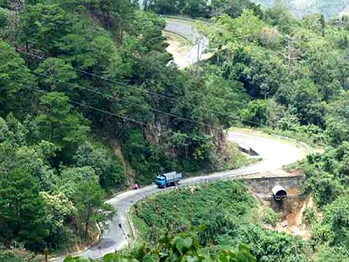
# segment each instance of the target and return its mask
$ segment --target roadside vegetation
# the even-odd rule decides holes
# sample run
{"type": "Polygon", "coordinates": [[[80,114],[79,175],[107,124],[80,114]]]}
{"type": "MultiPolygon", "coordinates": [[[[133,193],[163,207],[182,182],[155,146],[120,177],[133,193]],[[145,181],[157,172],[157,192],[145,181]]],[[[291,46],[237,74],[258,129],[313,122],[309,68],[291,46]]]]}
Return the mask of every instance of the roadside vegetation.
{"type": "MultiPolygon", "coordinates": [[[[158,243],[151,245],[147,243],[140,242],[127,250],[114,254],[105,255],[102,259],[96,260],[96,262],[133,261],[152,261],[156,262],[165,261],[195,261],[230,262],[255,262],[256,260],[250,253],[248,247],[244,245],[240,245],[234,249],[231,248],[217,252],[211,252],[200,247],[199,238],[196,232],[191,232],[187,233],[182,233],[175,235],[168,235],[161,239],[158,243]]],[[[89,262],[92,260],[76,257],[67,257],[64,262],[89,262]]]]}
{"type": "Polygon", "coordinates": [[[228,142],[227,145],[227,149],[228,157],[226,162],[222,169],[223,170],[229,170],[234,169],[252,164],[257,162],[261,160],[257,158],[252,158],[246,154],[241,152],[239,148],[236,144],[228,142]]]}
{"type": "Polygon", "coordinates": [[[348,154],[349,146],[348,142],[344,142],[336,148],[328,148],[324,154],[316,154],[308,156],[307,160],[303,167],[306,175],[306,179],[302,187],[303,194],[312,196],[318,208],[306,210],[307,216],[307,221],[311,226],[312,232],[310,241],[316,251],[316,257],[317,261],[348,261],[349,251],[349,191],[348,154]],[[321,217],[317,216],[319,212],[323,215],[321,217]]]}
{"type": "Polygon", "coordinates": [[[308,242],[313,254],[308,261],[348,261],[348,252],[349,226],[347,217],[349,208],[348,203],[347,163],[346,158],[348,146],[347,125],[348,117],[347,113],[348,63],[346,56],[348,49],[348,17],[325,21],[321,14],[306,15],[303,19],[297,19],[281,8],[275,8],[266,11],[261,15],[253,10],[244,12],[241,16],[235,19],[226,15],[214,20],[211,30],[203,30],[210,39],[212,49],[216,51],[216,56],[206,63],[207,67],[219,68],[224,76],[229,79],[238,79],[243,82],[247,92],[253,98],[240,113],[243,123],[281,134],[285,134],[303,141],[330,147],[322,154],[312,154],[302,163],[306,178],[302,188],[304,196],[309,196],[313,198],[318,207],[305,211],[307,219],[311,226],[311,237],[308,242]]]}
{"type": "Polygon", "coordinates": [[[16,247],[42,253],[46,247],[51,252],[65,252],[85,245],[95,239],[98,232],[97,226],[103,227],[107,218],[115,213],[111,206],[104,204],[105,197],[129,187],[134,183],[149,184],[161,172],[176,170],[187,172],[218,170],[224,166],[228,155],[225,146],[223,127],[230,125],[214,111],[220,106],[220,113],[233,112],[238,105],[231,107],[226,106],[226,102],[243,90],[234,90],[228,86],[216,87],[216,94],[212,95],[209,91],[214,83],[211,78],[199,79],[193,78],[194,71],[181,72],[174,66],[166,66],[171,59],[171,55],[166,52],[165,38],[161,35],[167,22],[155,14],[139,11],[136,6],[128,1],[42,1],[38,0],[19,4],[15,1],[0,2],[0,78],[0,241],[3,248],[16,247]]]}
{"type": "MultiPolygon", "coordinates": [[[[322,14],[310,14],[299,20],[280,6],[266,10],[248,1],[212,1],[210,8],[201,1],[177,1],[175,5],[168,1],[156,0],[148,2],[145,11],[140,11],[136,3],[126,0],[76,0],[58,1],[30,0],[24,1],[0,1],[0,257],[15,261],[30,260],[27,255],[21,256],[7,251],[15,248],[40,253],[45,249],[57,253],[78,249],[94,240],[100,227],[117,211],[103,202],[106,195],[111,195],[136,183],[143,185],[151,183],[156,174],[175,170],[190,174],[220,170],[240,164],[237,150],[227,147],[224,134],[225,129],[241,124],[253,128],[268,128],[278,132],[291,133],[331,147],[324,155],[309,156],[304,168],[307,176],[303,193],[313,196],[323,217],[314,221],[311,209],[307,214],[314,231],[311,242],[306,244],[296,238],[263,229],[260,222],[243,223],[236,218],[250,219],[249,209],[259,205],[245,192],[240,192],[234,183],[231,190],[218,183],[217,194],[230,190],[232,194],[222,199],[231,209],[228,215],[222,205],[217,205],[220,217],[213,217],[207,212],[195,221],[183,216],[187,210],[177,213],[187,230],[192,225],[207,224],[214,230],[205,229],[198,237],[203,249],[225,244],[235,247],[240,243],[250,244],[252,254],[260,261],[276,261],[280,258],[303,260],[308,248],[315,252],[317,261],[330,261],[332,254],[343,260],[347,254],[348,238],[346,149],[349,138],[349,102],[348,83],[349,19],[345,16],[340,19],[325,20],[322,14]],[[212,19],[211,25],[202,26],[201,30],[210,41],[211,58],[183,70],[168,64],[173,58],[166,51],[167,46],[163,32],[167,22],[156,14],[178,14],[212,19]],[[226,226],[232,232],[221,232],[221,225],[226,226]]],[[[177,240],[170,241],[168,246],[152,249],[163,233],[161,225],[167,225],[164,219],[155,231],[160,235],[153,236],[140,259],[163,249],[171,254],[177,240]]],[[[187,244],[187,249],[203,260],[201,248],[187,244]]],[[[197,205],[203,207],[207,196],[199,190],[192,195],[200,195],[197,205]]],[[[149,221],[140,228],[148,231],[152,225],[149,221]]],[[[176,224],[174,233],[181,232],[176,224]]],[[[212,250],[212,257],[216,257],[216,250],[212,250]]]]}
{"type": "MultiPolygon", "coordinates": [[[[349,230],[347,221],[348,201],[348,192],[345,166],[348,135],[347,126],[348,122],[347,105],[348,74],[349,64],[346,58],[348,50],[348,17],[326,20],[322,14],[309,14],[300,19],[290,14],[280,5],[264,11],[253,5],[249,8],[246,0],[244,10],[236,16],[224,10],[219,17],[213,17],[210,27],[202,26],[201,32],[209,38],[211,51],[215,55],[207,61],[203,61],[195,67],[204,75],[213,74],[233,83],[241,84],[245,92],[239,99],[245,98],[243,108],[227,118],[234,124],[241,121],[244,125],[274,133],[289,136],[313,145],[331,146],[323,155],[313,154],[303,162],[302,169],[307,176],[302,188],[304,196],[312,197],[317,206],[314,210],[305,210],[305,216],[311,225],[311,239],[307,242],[299,241],[306,247],[304,253],[300,250],[289,253],[291,261],[298,261],[295,255],[303,255],[300,261],[347,261],[349,230]]],[[[204,199],[195,199],[195,194],[181,198],[182,191],[165,197],[160,196],[141,205],[144,209],[135,216],[142,236],[149,237],[145,232],[153,227],[166,230],[174,219],[187,229],[193,207],[178,211],[173,207],[169,208],[170,203],[185,203],[193,198],[197,207],[206,202],[210,195],[205,194],[204,199]],[[156,212],[149,213],[155,206],[165,207],[160,216],[155,218],[156,212]],[[156,223],[163,223],[159,227],[156,223]]],[[[206,218],[205,222],[212,227],[214,232],[220,232],[217,227],[212,226],[214,219],[204,216],[205,212],[201,211],[199,218],[206,218]]],[[[259,261],[263,261],[254,250],[252,243],[251,251],[259,261]]],[[[229,203],[225,203],[224,211],[229,209],[229,203]]],[[[243,233],[239,232],[234,235],[243,237],[243,233]]],[[[222,243],[231,243],[227,238],[222,243]]],[[[182,10],[182,14],[192,15],[182,10]]],[[[219,237],[215,236],[213,240],[218,241],[219,237]]],[[[215,206],[215,211],[219,210],[219,206],[215,206]]],[[[248,240],[240,240],[249,244],[248,240]]],[[[275,247],[274,243],[267,247],[275,247]]],[[[160,235],[165,232],[157,231],[160,235]]]]}
{"type": "Polygon", "coordinates": [[[269,208],[263,207],[249,192],[242,182],[228,181],[222,181],[163,193],[156,195],[136,204],[133,208],[131,213],[140,238],[148,242],[155,243],[168,234],[175,234],[179,232],[184,232],[196,227],[202,227],[199,236],[199,242],[202,248],[215,252],[237,246],[241,243],[247,244],[253,256],[259,261],[307,261],[309,246],[299,237],[292,236],[265,228],[275,226],[279,215],[269,208]]]}
{"type": "Polygon", "coordinates": [[[210,29],[206,28],[201,31],[210,38],[211,47],[215,52],[215,56],[203,65],[206,71],[215,70],[226,79],[237,80],[242,83],[251,100],[247,102],[247,106],[237,113],[244,124],[256,127],[268,127],[286,132],[291,132],[311,138],[316,142],[326,144],[337,144],[346,139],[346,131],[344,127],[347,120],[345,114],[347,91],[347,79],[348,61],[344,58],[348,47],[345,43],[348,36],[346,20],[336,20],[325,22],[321,15],[310,15],[301,20],[297,19],[282,9],[270,9],[261,15],[252,10],[247,10],[239,17],[235,19],[225,15],[215,19],[210,29]]]}

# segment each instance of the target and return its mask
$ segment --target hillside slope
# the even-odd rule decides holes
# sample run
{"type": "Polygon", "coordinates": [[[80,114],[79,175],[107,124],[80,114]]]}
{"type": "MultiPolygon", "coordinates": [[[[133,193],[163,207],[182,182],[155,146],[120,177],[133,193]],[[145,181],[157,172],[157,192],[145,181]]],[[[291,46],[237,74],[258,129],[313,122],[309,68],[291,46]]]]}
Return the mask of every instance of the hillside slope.
{"type": "Polygon", "coordinates": [[[142,185],[151,183],[157,173],[178,170],[184,173],[214,170],[224,167],[227,156],[223,131],[223,126],[231,126],[232,120],[229,116],[234,115],[243,105],[244,93],[240,86],[218,77],[199,75],[193,71],[181,71],[174,65],[167,66],[173,57],[166,51],[167,44],[162,34],[167,22],[155,14],[141,11],[129,1],[92,1],[89,5],[84,1],[51,1],[37,0],[18,5],[10,1],[0,4],[0,131],[0,245],[9,248],[18,243],[29,250],[41,253],[46,246],[51,252],[61,252],[78,248],[92,241],[96,234],[96,224],[102,225],[107,219],[106,214],[112,214],[112,207],[104,204],[105,194],[110,195],[136,183],[142,185]],[[216,94],[210,93],[214,86],[216,94]],[[17,195],[25,196],[18,199],[17,195]]]}
{"type": "MultiPolygon", "coordinates": [[[[213,181],[243,176],[260,172],[273,171],[280,168],[285,165],[295,162],[304,158],[307,153],[306,149],[290,142],[281,140],[252,131],[246,134],[246,130],[238,129],[227,133],[227,139],[232,142],[253,148],[263,159],[261,162],[234,170],[219,172],[207,175],[203,174],[199,177],[182,179],[179,186],[186,186],[198,184],[207,181],[213,182],[213,181]]],[[[130,240],[125,231],[129,226],[128,224],[127,213],[131,205],[143,198],[162,192],[164,190],[158,189],[154,184],[137,190],[131,190],[118,195],[107,202],[111,204],[118,210],[118,214],[112,220],[108,222],[109,227],[103,232],[103,236],[100,244],[100,250],[96,245],[81,253],[73,254],[84,257],[97,258],[103,255],[125,247],[130,240]]],[[[52,259],[53,262],[63,262],[62,258],[52,259]]],[[[159,231],[163,231],[167,228],[159,226],[159,231]]],[[[181,206],[182,201],[177,201],[181,206]]],[[[206,201],[200,204],[206,205],[206,201]]],[[[157,221],[151,220],[155,223],[157,221]]]]}
{"type": "Polygon", "coordinates": [[[254,0],[252,1],[260,4],[265,7],[272,7],[276,1],[279,5],[282,1],[291,12],[299,17],[301,17],[307,14],[314,13],[322,13],[326,18],[330,18],[337,17],[344,9],[346,5],[347,1],[343,0],[287,0],[283,1],[263,0],[254,0]]]}

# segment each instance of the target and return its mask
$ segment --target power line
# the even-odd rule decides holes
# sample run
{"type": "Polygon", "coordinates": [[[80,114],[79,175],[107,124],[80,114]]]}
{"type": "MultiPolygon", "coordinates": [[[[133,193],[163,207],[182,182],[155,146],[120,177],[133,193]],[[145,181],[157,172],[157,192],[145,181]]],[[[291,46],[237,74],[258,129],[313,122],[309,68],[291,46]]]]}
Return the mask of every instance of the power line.
{"type": "MultiPolygon", "coordinates": [[[[118,100],[122,101],[129,104],[159,113],[172,117],[177,118],[177,119],[190,122],[204,126],[211,127],[209,128],[215,129],[211,125],[203,123],[204,122],[199,122],[195,120],[184,117],[171,113],[170,113],[147,106],[141,105],[123,98],[118,98],[118,100]]],[[[112,98],[113,96],[109,94],[106,94],[102,92],[88,88],[82,86],[74,83],[69,83],[79,88],[90,92],[104,96],[106,95],[112,98]]],[[[62,83],[67,83],[69,82],[63,81],[59,79],[42,73],[38,73],[31,71],[29,71],[33,74],[41,76],[48,78],[49,77],[61,82],[62,83]]]]}
{"type": "MultiPolygon", "coordinates": [[[[178,99],[174,98],[154,92],[132,85],[128,85],[124,83],[111,79],[107,78],[79,69],[72,67],[67,66],[69,65],[62,65],[70,69],[84,74],[87,75],[95,77],[107,82],[113,83],[126,88],[133,88],[146,93],[151,94],[169,101],[181,104],[187,106],[191,106],[190,104],[182,101],[178,99]]],[[[220,115],[224,117],[227,117],[234,120],[243,121],[248,123],[260,125],[260,123],[253,121],[247,120],[243,120],[239,117],[235,117],[231,115],[227,115],[221,112],[203,107],[201,106],[196,106],[199,108],[208,112],[220,115]]],[[[17,48],[17,52],[37,58],[41,60],[45,59],[45,57],[31,54],[31,53],[26,52],[17,48]]],[[[110,13],[109,15],[114,19],[119,20],[119,19],[115,17],[110,13]]]]}
{"type": "MultiPolygon", "coordinates": [[[[160,113],[173,117],[177,119],[194,123],[200,125],[208,127],[212,129],[218,129],[208,124],[184,117],[174,114],[170,113],[150,107],[141,105],[130,101],[126,99],[118,98],[118,100],[122,101],[135,106],[150,110],[156,112],[160,113]]],[[[69,83],[65,81],[63,81],[55,77],[49,76],[45,74],[41,73],[37,73],[29,69],[30,73],[47,78],[51,78],[56,80],[62,83],[67,83],[75,86],[81,89],[98,94],[103,96],[108,95],[106,96],[113,97],[109,94],[106,94],[102,92],[88,88],[82,86],[74,83],[69,83]]],[[[108,112],[111,114],[114,114],[111,112],[89,106],[84,106],[91,109],[92,108],[101,112],[101,111],[108,112]]],[[[84,105],[84,104],[79,103],[76,101],[71,100],[69,101],[75,104],[84,105]]],[[[144,124],[143,122],[137,121],[140,123],[144,124]]],[[[17,65],[13,65],[17,67],[19,66],[17,65]]],[[[116,114],[115,114],[117,116],[121,116],[116,114]]]]}
{"type": "MultiPolygon", "coordinates": [[[[153,128],[154,126],[148,123],[143,122],[123,115],[118,114],[105,110],[91,106],[90,105],[81,103],[74,100],[68,99],[67,100],[67,101],[81,107],[86,108],[93,110],[116,117],[144,126],[147,126],[153,128]]],[[[36,92],[48,94],[50,92],[46,91],[37,89],[31,89],[36,92]]],[[[206,139],[200,137],[196,137],[196,138],[192,140],[196,140],[207,141],[206,139]]],[[[216,128],[212,128],[215,129],[220,130],[216,128]]]]}
{"type": "MultiPolygon", "coordinates": [[[[96,74],[91,73],[84,70],[78,69],[67,65],[63,65],[63,66],[86,75],[92,76],[107,82],[113,83],[125,88],[132,88],[145,93],[151,94],[164,99],[170,101],[174,103],[178,103],[187,106],[191,106],[189,103],[181,101],[181,100],[164,95],[160,94],[147,90],[141,88],[133,85],[128,85],[124,83],[114,80],[100,76],[96,74]]],[[[203,107],[202,106],[198,106],[198,108],[205,110],[207,112],[209,112],[220,115],[224,117],[227,117],[233,120],[243,121],[247,123],[259,125],[261,125],[262,124],[254,121],[246,120],[244,120],[239,117],[230,115],[227,115],[221,112],[203,107]]],[[[17,49],[17,52],[42,60],[46,59],[45,58],[41,56],[36,55],[20,50],[17,49]]]]}
{"type": "MultiPolygon", "coordinates": [[[[87,71],[72,67],[70,67],[67,65],[63,65],[63,67],[66,67],[70,69],[90,76],[95,77],[104,81],[116,84],[126,88],[133,88],[139,90],[139,91],[154,95],[160,97],[164,99],[171,100],[169,101],[180,103],[185,103],[177,99],[173,98],[147,90],[141,88],[133,85],[128,85],[126,84],[112,79],[106,78],[96,74],[88,72],[87,71]]],[[[36,55],[26,52],[19,50],[16,51],[19,53],[24,54],[38,59],[43,60],[46,58],[41,56],[36,55]]]]}
{"type": "MultiPolygon", "coordinates": [[[[178,99],[174,98],[154,92],[132,85],[128,85],[124,83],[111,79],[103,77],[99,75],[82,70],[77,68],[71,67],[67,65],[63,65],[63,67],[66,67],[70,69],[81,73],[87,75],[103,80],[103,81],[113,83],[125,88],[132,88],[145,93],[151,94],[169,101],[182,104],[188,106],[189,104],[178,99]]],[[[17,52],[23,54],[36,58],[43,60],[46,58],[41,56],[36,55],[20,50],[17,49],[17,52]]],[[[200,106],[198,107],[207,111],[213,113],[219,114],[225,116],[227,116],[218,111],[213,110],[200,106]]]]}
{"type": "MultiPolygon", "coordinates": [[[[75,101],[76,100],[67,99],[67,101],[77,105],[81,107],[88,108],[96,111],[123,119],[129,121],[142,125],[146,125],[151,127],[152,126],[148,123],[142,122],[126,116],[118,114],[108,111],[85,104],[75,101]]],[[[31,89],[36,92],[48,94],[50,92],[46,91],[37,89],[31,89]]]]}

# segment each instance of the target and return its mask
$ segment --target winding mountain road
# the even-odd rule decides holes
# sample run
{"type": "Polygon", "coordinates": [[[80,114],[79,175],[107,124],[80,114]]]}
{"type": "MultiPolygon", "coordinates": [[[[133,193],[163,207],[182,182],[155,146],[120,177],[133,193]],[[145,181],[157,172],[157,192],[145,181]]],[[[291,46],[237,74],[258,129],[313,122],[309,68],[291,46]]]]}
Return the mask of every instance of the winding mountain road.
{"type": "MultiPolygon", "coordinates": [[[[296,146],[295,143],[291,143],[256,133],[256,132],[249,133],[238,131],[227,132],[227,140],[231,142],[251,148],[261,156],[263,160],[255,164],[229,171],[219,172],[211,174],[202,174],[201,176],[184,179],[180,181],[180,186],[185,186],[199,183],[203,181],[210,181],[224,179],[233,179],[241,176],[276,170],[285,165],[293,163],[305,157],[307,153],[307,149],[301,146],[296,146]]],[[[108,228],[103,233],[99,245],[95,244],[84,251],[71,254],[73,256],[89,257],[93,259],[102,257],[106,254],[119,250],[126,246],[129,242],[129,224],[127,220],[127,212],[129,207],[135,202],[145,197],[165,189],[158,189],[154,184],[137,190],[131,190],[120,194],[107,201],[115,207],[117,211],[117,215],[108,223],[108,228]]],[[[192,42],[192,46],[189,52],[185,54],[174,62],[180,67],[186,67],[200,60],[201,56],[208,45],[207,39],[201,36],[193,24],[182,20],[172,19],[167,19],[167,26],[165,30],[178,34],[192,42]]],[[[49,259],[53,262],[62,262],[64,257],[49,259]]]]}
{"type": "MultiPolygon", "coordinates": [[[[255,164],[229,171],[219,172],[211,174],[202,174],[201,176],[189,178],[181,180],[180,185],[185,186],[198,183],[204,181],[210,181],[222,179],[232,179],[246,175],[256,174],[257,173],[276,170],[285,165],[293,163],[305,157],[307,153],[307,149],[303,147],[287,141],[283,141],[274,137],[253,133],[249,133],[238,131],[227,132],[227,137],[228,141],[246,146],[251,148],[259,154],[263,160],[255,164]]],[[[119,194],[107,202],[111,204],[117,209],[117,214],[109,223],[108,229],[104,231],[100,245],[94,245],[85,251],[71,255],[92,258],[98,258],[104,255],[121,249],[127,245],[129,236],[127,234],[129,227],[127,219],[127,213],[128,209],[135,201],[165,189],[158,189],[154,184],[137,190],[132,190],[119,194]]],[[[51,259],[51,261],[63,261],[63,258],[51,259]]]]}
{"type": "Polygon", "coordinates": [[[189,21],[180,19],[166,18],[167,25],[165,31],[173,33],[178,35],[184,38],[192,44],[189,50],[179,56],[175,56],[173,62],[180,68],[184,68],[197,62],[201,60],[204,53],[208,46],[208,39],[200,34],[196,27],[194,25],[195,21],[189,21]]]}

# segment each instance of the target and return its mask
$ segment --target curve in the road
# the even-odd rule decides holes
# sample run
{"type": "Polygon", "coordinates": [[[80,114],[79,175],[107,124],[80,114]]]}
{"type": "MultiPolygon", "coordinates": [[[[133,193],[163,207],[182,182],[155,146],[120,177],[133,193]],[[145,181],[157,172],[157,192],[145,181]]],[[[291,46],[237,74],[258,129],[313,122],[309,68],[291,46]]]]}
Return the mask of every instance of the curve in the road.
{"type": "MultiPolygon", "coordinates": [[[[285,165],[291,164],[305,157],[307,153],[305,148],[286,141],[277,140],[274,138],[251,134],[247,134],[239,131],[234,131],[227,134],[227,139],[231,142],[239,144],[243,144],[251,148],[259,154],[263,160],[255,164],[244,167],[238,169],[210,174],[204,174],[201,176],[189,178],[181,180],[181,185],[185,186],[198,183],[204,181],[212,181],[222,179],[232,179],[235,177],[239,177],[278,169],[285,165]]],[[[114,252],[123,248],[129,243],[129,237],[127,234],[128,229],[127,212],[129,207],[136,201],[165,189],[158,189],[154,184],[137,190],[133,190],[122,193],[109,200],[108,203],[112,204],[117,210],[117,215],[113,220],[109,222],[109,227],[104,232],[99,246],[95,245],[91,247],[87,250],[73,255],[92,258],[98,258],[108,253],[114,252]]],[[[58,258],[51,261],[63,261],[63,258],[58,258]]]]}
{"type": "MultiPolygon", "coordinates": [[[[119,195],[116,197],[108,201],[116,207],[118,214],[116,218],[109,222],[108,230],[104,232],[102,240],[99,245],[95,244],[86,250],[84,251],[71,254],[72,255],[94,258],[102,257],[104,254],[112,252],[127,245],[126,224],[125,212],[132,202],[141,197],[154,192],[154,188],[150,186],[151,187],[146,187],[136,191],[129,191],[119,195]]],[[[166,31],[179,35],[183,37],[192,43],[190,50],[181,56],[174,59],[174,63],[176,63],[179,68],[184,68],[197,62],[200,61],[201,57],[208,46],[208,40],[200,34],[195,26],[193,21],[191,22],[182,19],[166,18],[167,25],[164,31],[166,31]]],[[[49,260],[53,262],[63,262],[64,257],[54,258],[49,260]]]]}
{"type": "Polygon", "coordinates": [[[208,46],[208,39],[200,34],[196,27],[193,24],[193,22],[189,22],[185,20],[168,18],[166,20],[167,24],[165,30],[165,31],[173,33],[183,37],[192,43],[190,50],[182,55],[174,58],[174,63],[178,65],[179,68],[184,68],[189,66],[201,60],[202,56],[207,48],[208,46]]]}

